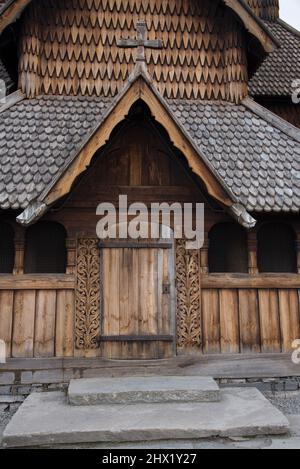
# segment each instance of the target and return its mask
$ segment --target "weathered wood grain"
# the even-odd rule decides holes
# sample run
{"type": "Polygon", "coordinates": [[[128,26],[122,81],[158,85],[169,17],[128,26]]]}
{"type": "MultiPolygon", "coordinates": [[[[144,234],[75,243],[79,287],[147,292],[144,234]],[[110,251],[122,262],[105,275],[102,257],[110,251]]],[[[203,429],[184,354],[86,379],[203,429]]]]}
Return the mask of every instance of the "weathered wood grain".
{"type": "Polygon", "coordinates": [[[224,353],[237,353],[240,351],[239,328],[238,293],[236,290],[220,290],[219,294],[220,310],[220,318],[221,340],[221,351],[224,353]]]}
{"type": "Polygon", "coordinates": [[[206,354],[221,353],[221,346],[220,315],[219,298],[219,294],[217,290],[202,290],[202,309],[203,345],[203,352],[206,354]]]}
{"type": "Polygon", "coordinates": [[[11,357],[12,325],[13,327],[13,306],[14,296],[12,291],[0,291],[0,339],[5,341],[6,347],[6,351],[7,357],[11,357]]]}
{"type": "Polygon", "coordinates": [[[260,321],[261,339],[261,348],[262,352],[280,352],[282,348],[281,343],[280,320],[279,312],[278,295],[278,291],[274,290],[258,290],[259,304],[260,321]]]}
{"type": "Polygon", "coordinates": [[[297,274],[261,274],[257,275],[237,274],[211,274],[201,276],[201,283],[203,288],[206,289],[248,289],[300,289],[300,276],[297,274]]]}
{"type": "Polygon", "coordinates": [[[75,339],[74,337],[75,307],[75,303],[74,292],[66,290],[64,291],[57,291],[56,329],[55,334],[55,357],[70,357],[74,356],[74,343],[75,339]]]}
{"type": "Polygon", "coordinates": [[[278,294],[279,296],[279,307],[280,319],[282,342],[282,350],[285,352],[291,352],[293,349],[292,344],[294,340],[300,338],[300,313],[298,292],[294,290],[279,290],[278,294]]]}
{"type": "Polygon", "coordinates": [[[73,275],[57,274],[46,274],[48,275],[40,274],[12,275],[0,274],[0,290],[46,290],[56,290],[63,289],[61,290],[71,289],[75,289],[75,278],[73,275]]]}
{"type": "Polygon", "coordinates": [[[34,357],[50,357],[54,356],[55,350],[55,331],[56,311],[57,305],[56,301],[57,297],[56,291],[39,290],[36,294],[36,304],[34,342],[34,357]]]}
{"type": "Polygon", "coordinates": [[[12,357],[16,357],[29,358],[34,356],[34,341],[35,319],[36,291],[32,290],[28,290],[26,291],[19,291],[15,292],[14,303],[13,338],[12,343],[12,357]]]}
{"type": "Polygon", "coordinates": [[[239,312],[240,334],[240,348],[242,353],[247,353],[251,352],[255,353],[259,353],[261,345],[260,342],[260,329],[258,301],[258,297],[257,290],[246,290],[242,289],[238,291],[239,301],[239,312]]]}

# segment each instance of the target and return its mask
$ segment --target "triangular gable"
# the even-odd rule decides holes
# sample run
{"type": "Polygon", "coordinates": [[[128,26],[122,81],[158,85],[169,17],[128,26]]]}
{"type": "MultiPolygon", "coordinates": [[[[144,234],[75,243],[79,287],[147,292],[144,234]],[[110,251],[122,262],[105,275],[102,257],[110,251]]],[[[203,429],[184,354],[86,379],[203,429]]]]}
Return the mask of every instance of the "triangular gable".
{"type": "MultiPolygon", "coordinates": [[[[278,45],[275,38],[260,19],[255,15],[247,3],[243,0],[223,0],[226,5],[238,16],[243,23],[245,27],[251,34],[257,38],[267,53],[274,51],[278,45]]],[[[26,7],[32,0],[10,0],[2,9],[0,12],[0,35],[7,26],[18,18],[26,7]]]]}
{"type": "Polygon", "coordinates": [[[237,200],[213,168],[209,161],[201,152],[177,120],[166,102],[152,85],[148,77],[141,72],[133,79],[115,99],[98,126],[87,138],[82,144],[80,149],[62,169],[59,174],[44,191],[36,202],[32,203],[18,218],[19,223],[28,224],[34,222],[51,206],[57,201],[70,192],[77,177],[86,170],[97,150],[106,144],[114,128],[125,118],[133,104],[140,98],[146,103],[155,119],[167,130],[171,141],[185,156],[191,169],[203,182],[208,193],[224,207],[231,211],[236,218],[243,224],[249,227],[255,225],[255,220],[247,214],[246,210],[238,204],[237,200]]]}

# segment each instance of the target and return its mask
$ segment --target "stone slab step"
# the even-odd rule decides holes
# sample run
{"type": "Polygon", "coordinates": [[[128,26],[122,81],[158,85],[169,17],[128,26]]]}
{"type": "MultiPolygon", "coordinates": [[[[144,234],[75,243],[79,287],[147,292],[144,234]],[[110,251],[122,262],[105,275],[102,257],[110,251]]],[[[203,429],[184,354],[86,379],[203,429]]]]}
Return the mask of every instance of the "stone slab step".
{"type": "Polygon", "coordinates": [[[69,401],[71,405],[121,404],[183,402],[215,402],[220,400],[220,390],[213,378],[194,376],[189,377],[177,376],[161,376],[157,377],[134,377],[112,378],[99,378],[71,380],[68,393],[69,401]]]}
{"type": "Polygon", "coordinates": [[[213,403],[178,403],[84,406],[70,406],[64,392],[42,393],[31,394],[21,406],[4,431],[3,444],[7,447],[28,447],[49,446],[54,447],[61,444],[94,443],[112,443],[178,440],[194,440],[206,438],[219,437],[223,438],[286,434],[289,430],[289,423],[285,416],[278,410],[255,388],[227,388],[221,390],[221,401],[213,403]]]}

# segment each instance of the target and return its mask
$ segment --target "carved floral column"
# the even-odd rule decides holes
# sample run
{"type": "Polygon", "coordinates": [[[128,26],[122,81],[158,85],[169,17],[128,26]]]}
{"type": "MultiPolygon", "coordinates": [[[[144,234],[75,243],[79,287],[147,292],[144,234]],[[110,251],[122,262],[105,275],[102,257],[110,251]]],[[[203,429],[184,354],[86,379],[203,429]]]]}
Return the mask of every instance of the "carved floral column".
{"type": "Polygon", "coordinates": [[[176,245],[176,276],[177,298],[177,345],[179,350],[190,351],[201,349],[202,341],[201,318],[201,301],[200,278],[200,250],[186,250],[186,240],[177,240],[176,245]]]}
{"type": "Polygon", "coordinates": [[[77,249],[77,274],[76,297],[76,314],[75,327],[76,349],[86,350],[95,349],[100,345],[98,340],[100,333],[100,256],[98,245],[99,239],[87,239],[83,238],[78,240],[77,249]]]}

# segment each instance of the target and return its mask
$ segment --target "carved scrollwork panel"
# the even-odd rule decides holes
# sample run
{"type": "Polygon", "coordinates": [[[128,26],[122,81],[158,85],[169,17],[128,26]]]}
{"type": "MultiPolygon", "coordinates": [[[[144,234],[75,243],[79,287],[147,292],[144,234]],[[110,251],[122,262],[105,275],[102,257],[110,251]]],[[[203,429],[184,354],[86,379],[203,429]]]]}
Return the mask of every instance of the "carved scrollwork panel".
{"type": "Polygon", "coordinates": [[[177,296],[177,345],[179,349],[199,349],[202,344],[201,311],[200,272],[200,251],[196,250],[186,250],[185,246],[186,240],[178,240],[176,244],[176,274],[177,296]]]}
{"type": "Polygon", "coordinates": [[[93,349],[98,348],[98,339],[100,331],[100,256],[97,239],[82,239],[78,239],[77,252],[77,277],[76,300],[76,318],[75,327],[76,349],[93,349]]]}

